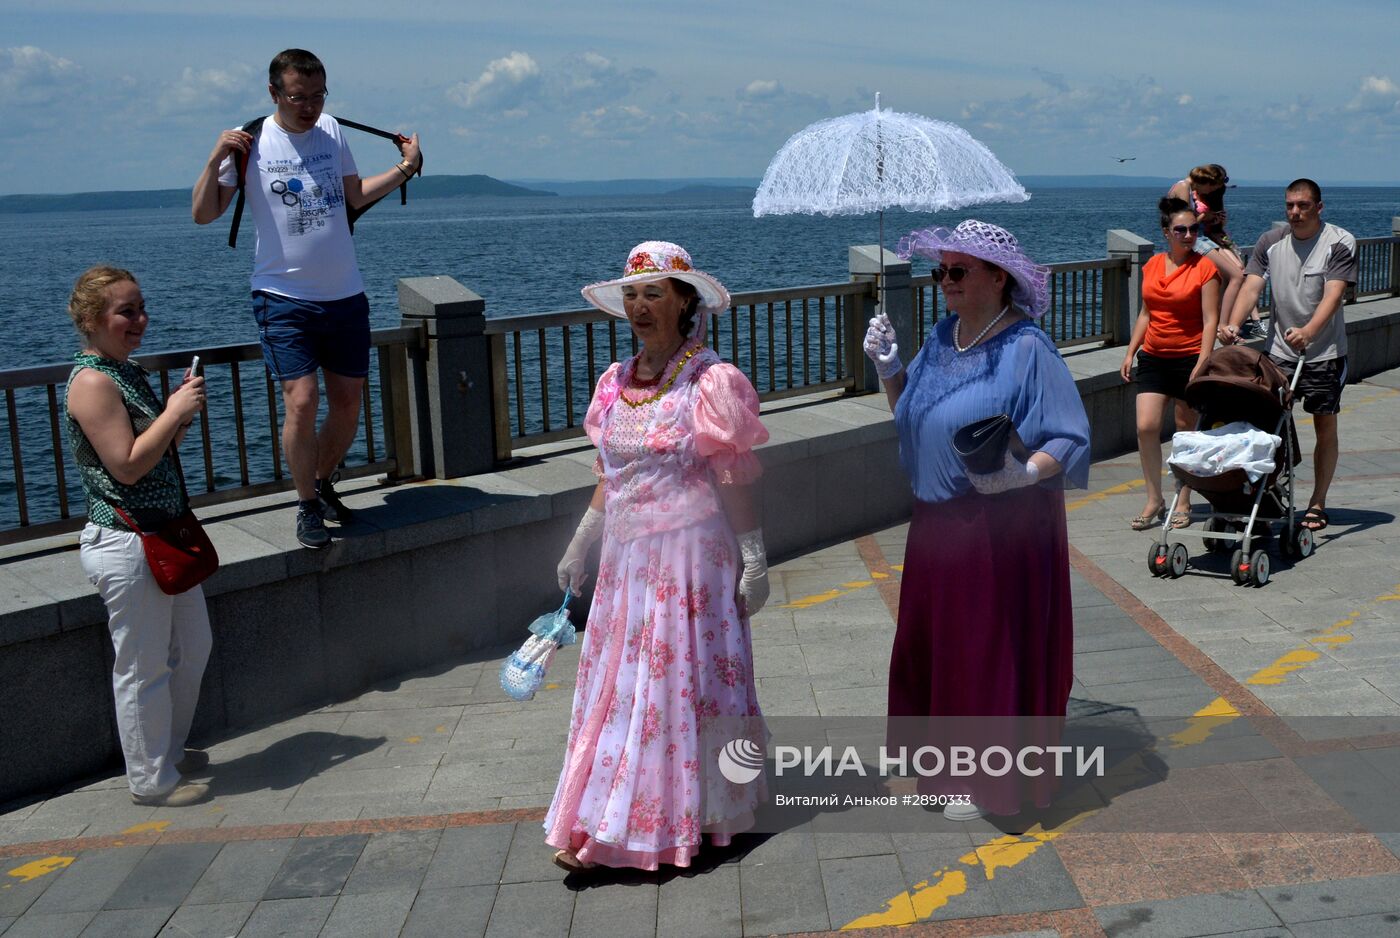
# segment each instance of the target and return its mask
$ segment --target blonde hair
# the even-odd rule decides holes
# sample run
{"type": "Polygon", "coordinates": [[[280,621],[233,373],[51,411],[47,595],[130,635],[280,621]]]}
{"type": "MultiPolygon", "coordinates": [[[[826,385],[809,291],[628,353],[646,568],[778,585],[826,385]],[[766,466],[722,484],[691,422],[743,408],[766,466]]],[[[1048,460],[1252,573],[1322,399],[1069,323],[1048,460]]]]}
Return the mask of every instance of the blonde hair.
{"type": "Polygon", "coordinates": [[[1216,185],[1225,185],[1228,181],[1228,174],[1223,166],[1219,164],[1204,164],[1191,169],[1188,175],[1192,182],[1197,184],[1216,185]]]}
{"type": "Polygon", "coordinates": [[[68,312],[78,332],[86,338],[95,331],[97,321],[107,302],[106,291],[109,286],[121,282],[130,282],[139,286],[135,276],[127,270],[109,265],[98,265],[90,268],[77,278],[69,300],[68,312]]]}

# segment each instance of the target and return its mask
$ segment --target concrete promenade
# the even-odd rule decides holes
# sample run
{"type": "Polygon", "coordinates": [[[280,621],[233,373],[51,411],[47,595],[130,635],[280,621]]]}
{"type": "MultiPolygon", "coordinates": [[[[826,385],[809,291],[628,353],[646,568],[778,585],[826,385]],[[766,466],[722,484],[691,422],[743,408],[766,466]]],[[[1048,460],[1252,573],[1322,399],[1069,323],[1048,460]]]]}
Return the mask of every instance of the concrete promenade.
{"type": "MultiPolygon", "coordinates": [[[[210,745],[213,802],[185,809],[136,808],[117,775],[44,800],[0,807],[0,936],[492,935],[721,936],[824,933],[847,928],[906,935],[1325,936],[1400,933],[1400,831],[1372,797],[1400,786],[1400,439],[1400,369],[1349,387],[1341,422],[1343,456],[1316,556],[1292,565],[1273,548],[1274,578],[1262,589],[1240,587],[1193,541],[1191,566],[1180,580],[1154,580],[1145,572],[1149,535],[1127,529],[1144,498],[1135,454],[1095,463],[1090,492],[1069,493],[1076,616],[1075,701],[1172,721],[1149,750],[1125,754],[1115,765],[1132,783],[1077,791],[1049,813],[955,824],[931,814],[914,833],[829,833],[806,823],[704,853],[693,869],[565,877],[552,863],[539,826],[559,769],[578,646],[561,651],[547,688],[532,703],[513,703],[497,688],[496,671],[508,647],[443,663],[340,704],[286,718],[210,745]]],[[[774,598],[753,624],[759,698],[769,718],[881,715],[905,529],[901,525],[819,550],[774,567],[774,598]]],[[[1311,426],[1301,418],[1300,500],[1310,485],[1311,426]]]]}

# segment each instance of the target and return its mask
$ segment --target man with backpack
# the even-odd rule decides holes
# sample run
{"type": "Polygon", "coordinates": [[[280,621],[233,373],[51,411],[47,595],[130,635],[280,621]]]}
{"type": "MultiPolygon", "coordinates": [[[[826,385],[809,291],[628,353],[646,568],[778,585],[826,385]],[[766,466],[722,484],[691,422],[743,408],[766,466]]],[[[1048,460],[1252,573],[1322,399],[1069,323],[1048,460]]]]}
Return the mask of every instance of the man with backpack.
{"type": "Polygon", "coordinates": [[[347,524],[352,515],[333,490],[334,471],[357,433],[362,391],[369,365],[369,309],[351,238],[353,215],[402,184],[421,168],[421,152],[416,134],[400,143],[402,160],[383,173],[362,179],[337,119],[322,113],[327,92],[325,67],[315,55],[299,48],[280,52],[270,63],[268,89],[276,110],[270,117],[221,134],[194,188],[191,208],[196,224],[208,224],[223,215],[236,194],[247,201],[258,234],[251,296],[267,369],[282,386],[285,414],[281,440],[298,498],[296,536],[302,547],[324,548],[331,542],[323,520],[347,524]],[[324,374],[328,411],[324,424],[317,430],[318,369],[324,374]]]}

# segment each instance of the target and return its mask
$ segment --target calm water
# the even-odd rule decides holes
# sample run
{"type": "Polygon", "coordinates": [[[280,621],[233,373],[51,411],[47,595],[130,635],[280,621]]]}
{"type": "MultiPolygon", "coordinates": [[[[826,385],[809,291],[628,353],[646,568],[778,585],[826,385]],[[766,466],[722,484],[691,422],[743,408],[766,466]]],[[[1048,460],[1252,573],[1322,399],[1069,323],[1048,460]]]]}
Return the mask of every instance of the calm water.
{"type": "MultiPolygon", "coordinates": [[[[488,316],[581,307],[580,286],[618,274],[629,248],[643,239],[667,239],[686,245],[700,268],[714,273],[734,291],[846,280],[846,246],[877,241],[876,217],[830,219],[805,216],[753,219],[747,195],[725,193],[711,196],[504,198],[413,200],[405,207],[388,198],[360,221],[355,240],[376,327],[398,325],[396,281],[400,276],[451,275],[486,298],[488,316]]],[[[106,261],[130,268],[141,280],[153,320],[143,352],[257,340],[247,296],[253,238],[246,225],[237,251],[226,248],[227,220],[195,227],[183,205],[154,210],[0,215],[0,271],[12,298],[0,321],[10,338],[0,353],[0,368],[66,361],[76,341],[64,309],[74,276],[91,263],[106,261]]],[[[884,219],[888,248],[912,228],[975,216],[1010,228],[1039,262],[1054,262],[1103,257],[1106,229],[1124,228],[1160,242],[1155,210],[1156,190],[1049,189],[1034,193],[1030,202],[933,216],[893,211],[884,219]]],[[[1400,213],[1400,189],[1337,189],[1327,192],[1325,217],[1361,236],[1389,235],[1391,217],[1400,213]]],[[[1228,197],[1232,235],[1247,244],[1282,215],[1282,193],[1276,189],[1234,189],[1228,197]]]]}
{"type": "MultiPolygon", "coordinates": [[[[715,273],[733,292],[847,280],[847,246],[877,241],[877,217],[831,219],[805,216],[753,219],[746,193],[719,193],[694,196],[435,199],[412,201],[405,208],[388,198],[358,224],[355,239],[376,328],[398,325],[396,279],[405,276],[448,274],[485,297],[488,316],[579,308],[579,286],[618,275],[629,247],[645,239],[667,239],[686,245],[700,268],[715,273]]],[[[238,251],[226,248],[227,219],[202,228],[191,223],[187,204],[162,209],[0,215],[0,267],[11,298],[0,319],[8,338],[0,355],[0,369],[67,361],[78,344],[64,309],[74,276],[93,263],[108,262],[129,268],[140,278],[152,319],[143,352],[257,341],[247,296],[253,237],[246,224],[238,251]]],[[[990,206],[937,216],[890,212],[884,218],[887,248],[912,228],[976,217],[1003,225],[1017,234],[1033,258],[1046,263],[1103,257],[1107,229],[1124,228],[1160,242],[1155,209],[1157,189],[1045,189],[1020,205],[990,206]]],[[[1327,191],[1325,217],[1362,237],[1390,234],[1392,216],[1400,215],[1400,188],[1338,188],[1327,191]]],[[[1233,236],[1247,244],[1283,215],[1281,190],[1233,189],[1227,200],[1233,236]]],[[[46,416],[30,410],[21,421],[32,512],[57,503],[42,468],[53,463],[46,416]]],[[[10,447],[0,445],[0,528],[17,523],[10,447]]],[[[255,440],[250,447],[265,479],[269,447],[255,440]]],[[[187,443],[187,472],[203,473],[201,462],[187,443]]],[[[227,480],[234,468],[218,464],[218,477],[227,480]]],[[[256,370],[244,370],[245,382],[258,380],[256,370]]]]}

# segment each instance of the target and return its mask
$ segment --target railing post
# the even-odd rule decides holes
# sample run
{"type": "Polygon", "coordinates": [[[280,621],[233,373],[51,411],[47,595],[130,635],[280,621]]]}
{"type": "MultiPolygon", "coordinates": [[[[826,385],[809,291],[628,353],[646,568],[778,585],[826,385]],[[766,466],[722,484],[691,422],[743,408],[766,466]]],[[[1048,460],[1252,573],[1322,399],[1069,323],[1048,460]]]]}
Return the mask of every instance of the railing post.
{"type": "MultiPolygon", "coordinates": [[[[1153,243],[1125,229],[1112,229],[1107,232],[1107,253],[1110,258],[1129,261],[1128,272],[1120,291],[1113,322],[1104,321],[1104,330],[1112,334],[1114,344],[1121,344],[1131,333],[1133,321],[1141,306],[1142,268],[1153,255],[1153,243]]],[[[1106,304],[1104,313],[1106,320],[1109,313],[1106,304]]]]}
{"type": "Polygon", "coordinates": [[[901,357],[908,363],[918,348],[914,320],[911,288],[911,264],[887,249],[883,251],[883,271],[881,265],[882,252],[879,245],[856,245],[848,248],[848,267],[851,281],[869,283],[875,285],[875,296],[861,297],[860,314],[853,317],[847,351],[851,373],[856,376],[855,390],[879,391],[878,375],[864,353],[863,342],[869,319],[880,312],[886,313],[894,327],[901,357]]]}
{"type": "Polygon", "coordinates": [[[492,380],[488,338],[484,334],[484,300],[449,276],[403,278],[398,281],[399,302],[404,326],[426,326],[426,347],[410,351],[410,360],[420,367],[411,368],[409,402],[415,460],[419,474],[444,479],[493,470],[495,463],[491,390],[492,380]]]}
{"type": "MultiPolygon", "coordinates": [[[[1400,296],[1400,241],[1390,244],[1389,259],[1389,290],[1391,297],[1400,296]]],[[[1392,237],[1400,238],[1400,216],[1392,216],[1392,237]]]]}

